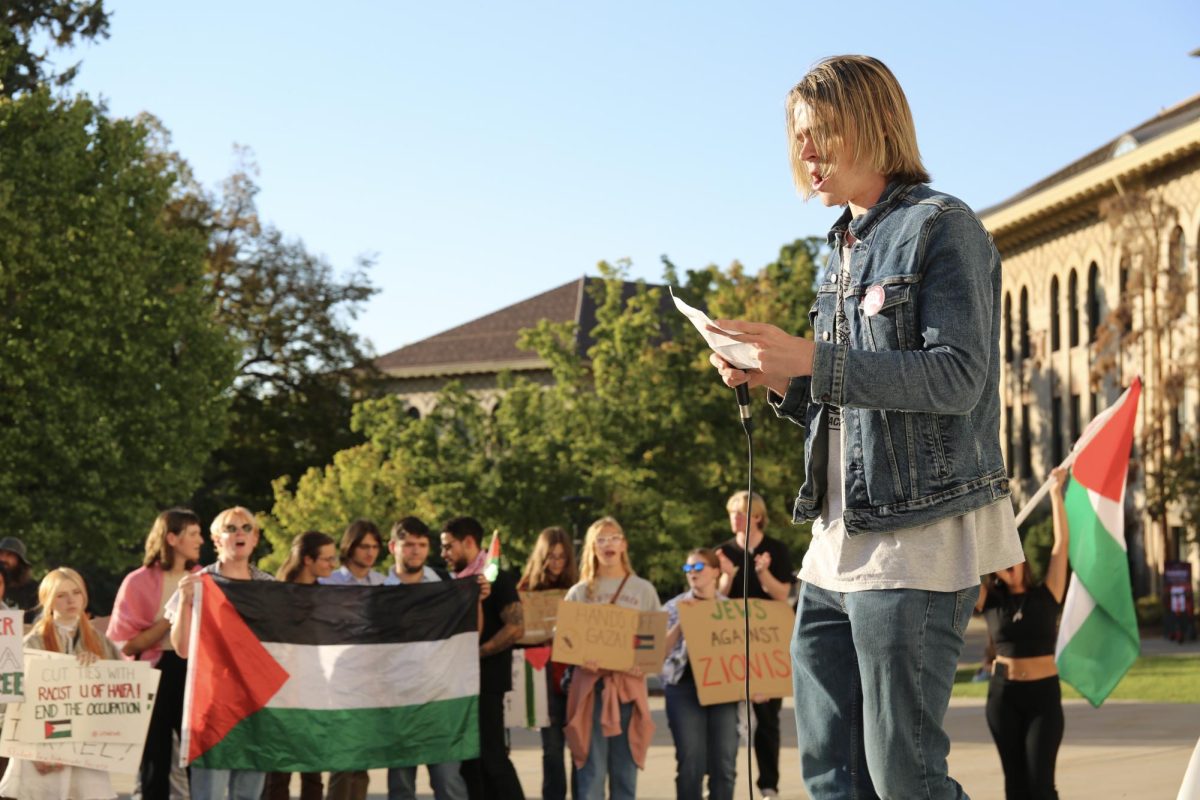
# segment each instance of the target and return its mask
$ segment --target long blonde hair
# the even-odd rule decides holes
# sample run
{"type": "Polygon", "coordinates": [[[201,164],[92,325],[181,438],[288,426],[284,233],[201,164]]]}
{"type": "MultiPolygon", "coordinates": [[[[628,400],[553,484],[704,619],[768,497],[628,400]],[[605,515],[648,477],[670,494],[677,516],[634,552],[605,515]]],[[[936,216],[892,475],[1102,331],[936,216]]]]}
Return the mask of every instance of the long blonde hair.
{"type": "MultiPolygon", "coordinates": [[[[624,537],[624,530],[617,520],[609,515],[596,520],[587,530],[580,560],[580,581],[587,584],[587,595],[590,599],[594,596],[599,567],[599,558],[596,551],[596,540],[600,533],[607,530],[613,530],[624,537]]],[[[627,575],[635,575],[634,571],[628,557],[628,546],[621,553],[621,563],[627,575]]]]}
{"type": "Polygon", "coordinates": [[[569,588],[578,581],[578,571],[573,544],[567,532],[562,527],[552,526],[541,531],[518,586],[521,591],[534,591],[569,588]],[[550,555],[556,545],[562,545],[565,558],[564,566],[557,579],[551,579],[547,572],[547,563],[550,555]]]}
{"type": "Polygon", "coordinates": [[[890,179],[902,180],[908,183],[928,183],[931,179],[921,160],[911,111],[903,91],[893,73],[878,59],[860,55],[845,55],[826,58],[816,63],[788,94],[786,102],[786,127],[794,184],[805,199],[812,197],[814,192],[808,166],[801,157],[801,144],[797,139],[796,107],[806,106],[808,128],[805,132],[812,142],[820,159],[820,173],[827,178],[846,165],[835,163],[846,144],[850,147],[849,159],[854,163],[861,163],[890,179]]]}
{"type": "Polygon", "coordinates": [[[74,570],[67,567],[60,567],[48,572],[39,585],[38,596],[43,612],[41,619],[33,627],[43,638],[43,649],[53,652],[63,652],[63,646],[59,643],[55,623],[55,616],[53,608],[54,599],[62,583],[68,580],[73,582],[83,591],[83,607],[79,621],[80,640],[83,648],[101,657],[105,655],[99,634],[95,631],[85,613],[88,602],[87,587],[82,577],[74,570]]]}

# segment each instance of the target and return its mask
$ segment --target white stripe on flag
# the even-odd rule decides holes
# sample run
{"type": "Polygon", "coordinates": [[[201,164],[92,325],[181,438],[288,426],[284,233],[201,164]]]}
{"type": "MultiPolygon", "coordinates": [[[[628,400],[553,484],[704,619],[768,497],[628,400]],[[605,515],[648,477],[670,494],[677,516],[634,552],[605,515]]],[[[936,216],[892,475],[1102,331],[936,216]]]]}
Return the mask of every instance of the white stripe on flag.
{"type": "Polygon", "coordinates": [[[1090,502],[1098,520],[1105,530],[1123,550],[1127,550],[1125,538],[1123,534],[1124,522],[1123,504],[1108,498],[1088,488],[1087,492],[1090,502]]]}
{"type": "Polygon", "coordinates": [[[1055,653],[1056,659],[1065,647],[1096,607],[1095,601],[1082,583],[1078,581],[1076,575],[1072,572],[1061,619],[1055,653]]]}
{"type": "Polygon", "coordinates": [[[336,710],[414,705],[475,695],[479,693],[478,633],[469,631],[444,640],[391,644],[315,645],[268,642],[262,644],[290,675],[289,679],[271,699],[266,707],[326,710],[336,710]]]}

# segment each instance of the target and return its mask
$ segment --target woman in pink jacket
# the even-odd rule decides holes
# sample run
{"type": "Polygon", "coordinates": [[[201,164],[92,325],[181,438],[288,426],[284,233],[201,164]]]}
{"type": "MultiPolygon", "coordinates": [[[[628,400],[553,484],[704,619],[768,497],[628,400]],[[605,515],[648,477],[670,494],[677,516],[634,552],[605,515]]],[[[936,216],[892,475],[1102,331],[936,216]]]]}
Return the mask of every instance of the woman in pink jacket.
{"type": "Polygon", "coordinates": [[[170,642],[170,624],[163,616],[164,607],[184,576],[197,568],[203,536],[199,518],[191,510],[172,508],[158,515],[146,539],[143,566],[126,576],[117,594],[107,634],[127,658],[151,662],[161,673],[157,697],[150,722],[139,776],[142,797],[164,798],[170,795],[173,735],[178,736],[181,727],[186,670],[186,662],[175,654],[170,642]]]}

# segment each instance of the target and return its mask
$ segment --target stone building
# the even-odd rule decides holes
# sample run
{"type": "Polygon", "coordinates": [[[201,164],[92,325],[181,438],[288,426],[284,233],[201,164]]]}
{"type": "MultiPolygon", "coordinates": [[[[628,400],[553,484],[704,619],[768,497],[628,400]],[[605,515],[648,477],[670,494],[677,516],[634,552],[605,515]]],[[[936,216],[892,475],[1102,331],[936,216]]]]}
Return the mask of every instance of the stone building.
{"type": "Polygon", "coordinates": [[[1137,594],[1157,592],[1165,560],[1191,560],[1194,578],[1200,575],[1200,551],[1195,530],[1187,530],[1177,507],[1168,509],[1165,526],[1146,512],[1145,461],[1154,456],[1140,450],[1156,409],[1162,408],[1168,449],[1200,432],[1200,379],[1195,352],[1200,344],[1197,243],[1200,238],[1200,99],[1198,95],[1162,112],[1006,201],[980,213],[1003,257],[1002,439],[1018,500],[1029,497],[1062,459],[1091,418],[1114,400],[1135,375],[1142,374],[1144,387],[1126,503],[1126,531],[1137,594]],[[1135,196],[1142,191],[1159,202],[1157,218],[1145,217],[1139,247],[1117,233],[1109,207],[1114,198],[1135,196]],[[1168,394],[1159,382],[1162,375],[1174,375],[1181,389],[1168,394]],[[1153,316],[1158,314],[1160,335],[1154,335],[1153,316]],[[1109,353],[1112,364],[1097,372],[1109,353]]]}

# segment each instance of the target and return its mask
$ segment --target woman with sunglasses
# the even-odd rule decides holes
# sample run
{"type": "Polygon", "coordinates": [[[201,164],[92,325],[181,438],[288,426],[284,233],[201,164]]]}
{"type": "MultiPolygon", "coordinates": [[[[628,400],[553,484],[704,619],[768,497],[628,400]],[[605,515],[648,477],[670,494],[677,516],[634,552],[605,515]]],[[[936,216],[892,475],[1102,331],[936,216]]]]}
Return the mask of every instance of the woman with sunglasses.
{"type": "Polygon", "coordinates": [[[667,653],[662,673],[668,722],[676,748],[676,797],[680,800],[702,800],[704,777],[708,776],[708,799],[713,800],[732,800],[736,781],[736,764],[738,744],[738,702],[701,706],[680,622],[680,607],[725,598],[716,589],[721,572],[718,555],[713,549],[699,548],[690,552],[683,567],[689,587],[687,591],[669,600],[664,607],[668,614],[667,653]]]}
{"type": "MultiPolygon", "coordinates": [[[[234,507],[221,511],[212,522],[210,529],[218,560],[197,573],[191,573],[180,581],[178,590],[168,603],[165,614],[172,624],[170,640],[180,658],[188,659],[195,587],[203,573],[214,574],[233,580],[274,580],[273,576],[250,563],[251,556],[259,540],[259,528],[253,513],[243,507],[234,507]]],[[[260,771],[211,769],[191,767],[191,800],[220,800],[227,795],[232,800],[259,800],[264,788],[265,773],[260,771]]]]}
{"type": "MultiPolygon", "coordinates": [[[[646,678],[638,668],[622,672],[600,669],[593,663],[575,669],[568,693],[566,737],[577,770],[574,797],[578,800],[603,800],[606,778],[609,785],[609,800],[633,800],[636,796],[637,770],[643,768],[654,728],[649,712],[646,678]]],[[[616,605],[640,611],[659,611],[660,603],[654,585],[635,575],[628,556],[626,539],[620,524],[611,516],[595,521],[587,531],[581,557],[580,581],[568,591],[565,601],[616,605]]]]}

